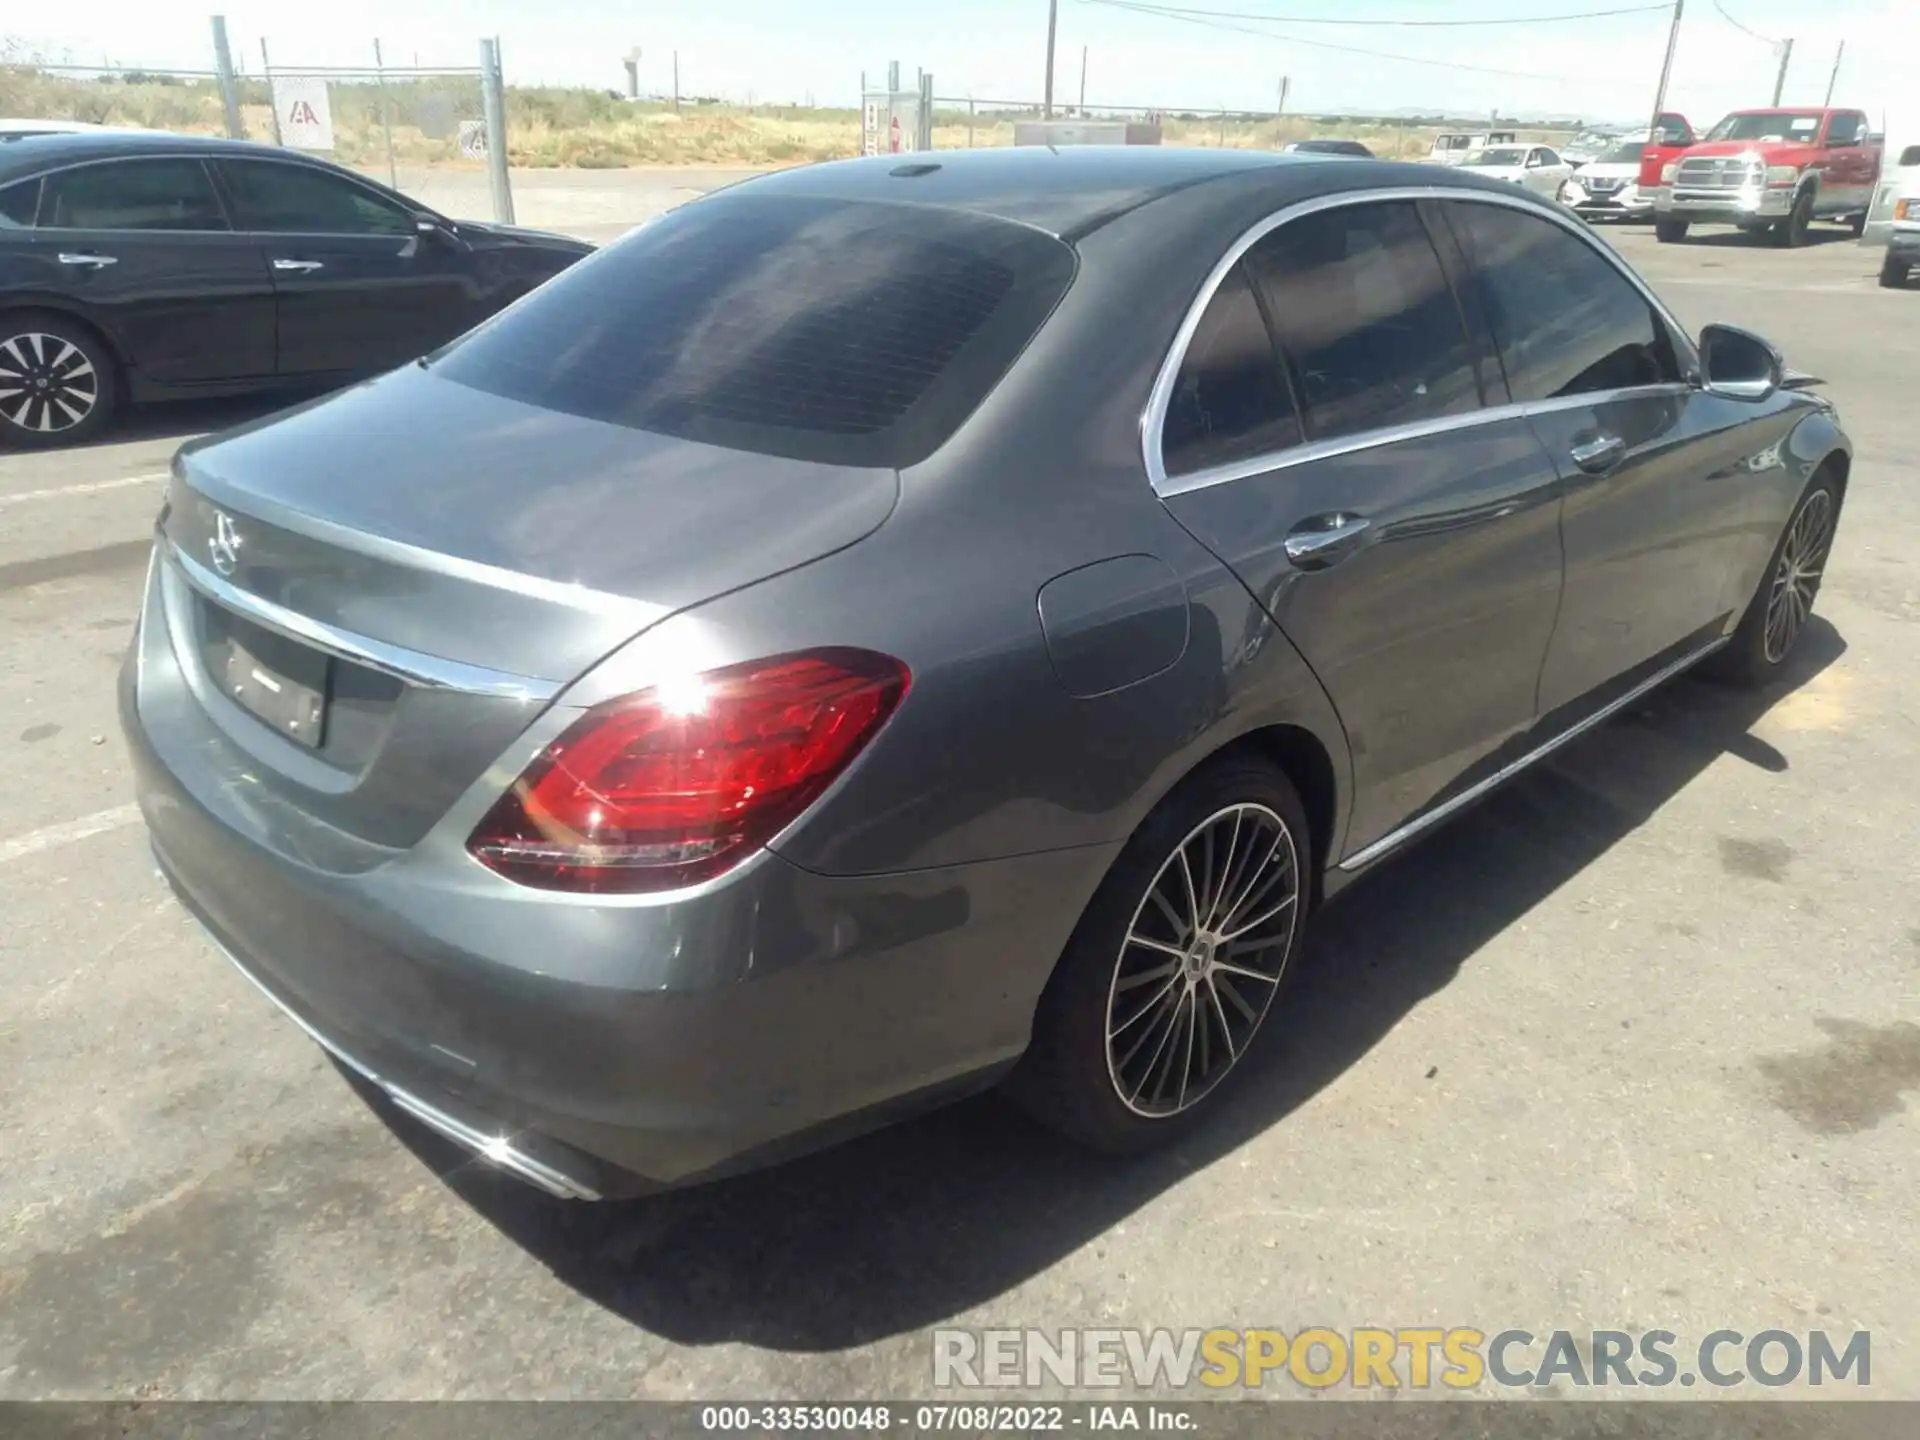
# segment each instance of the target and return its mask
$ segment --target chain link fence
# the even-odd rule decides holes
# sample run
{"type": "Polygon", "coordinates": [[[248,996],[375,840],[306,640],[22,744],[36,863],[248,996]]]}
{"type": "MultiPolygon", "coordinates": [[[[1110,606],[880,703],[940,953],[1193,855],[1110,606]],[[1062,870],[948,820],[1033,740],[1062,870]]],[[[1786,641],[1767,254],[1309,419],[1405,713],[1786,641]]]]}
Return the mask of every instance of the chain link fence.
{"type": "Polygon", "coordinates": [[[40,58],[0,53],[0,115],[198,135],[226,135],[314,153],[381,181],[454,218],[514,219],[506,166],[505,108],[496,47],[481,40],[478,65],[470,67],[386,67],[380,60],[378,41],[369,46],[376,63],[367,67],[316,67],[278,62],[263,40],[260,70],[248,75],[227,45],[224,23],[214,18],[210,70],[51,63],[40,58]]]}

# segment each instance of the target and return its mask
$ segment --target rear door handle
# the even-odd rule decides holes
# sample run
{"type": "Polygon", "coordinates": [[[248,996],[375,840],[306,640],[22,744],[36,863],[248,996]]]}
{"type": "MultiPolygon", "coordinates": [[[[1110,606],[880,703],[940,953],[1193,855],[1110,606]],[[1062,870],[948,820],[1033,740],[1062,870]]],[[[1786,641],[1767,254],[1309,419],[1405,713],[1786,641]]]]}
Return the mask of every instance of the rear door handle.
{"type": "Polygon", "coordinates": [[[1598,475],[1605,474],[1617,466],[1626,454],[1626,442],[1619,436],[1603,434],[1573,446],[1568,454],[1578,468],[1589,474],[1598,475]]]}
{"type": "Polygon", "coordinates": [[[272,268],[278,272],[307,273],[325,268],[323,262],[278,258],[272,260],[272,268]]]}
{"type": "Polygon", "coordinates": [[[57,256],[58,262],[62,264],[98,269],[117,263],[117,257],[87,253],[69,252],[60,252],[57,256]]]}
{"type": "Polygon", "coordinates": [[[1304,570],[1324,569],[1345,558],[1358,549],[1372,522],[1367,517],[1345,512],[1334,512],[1305,519],[1289,533],[1284,542],[1285,554],[1295,567],[1304,570]]]}

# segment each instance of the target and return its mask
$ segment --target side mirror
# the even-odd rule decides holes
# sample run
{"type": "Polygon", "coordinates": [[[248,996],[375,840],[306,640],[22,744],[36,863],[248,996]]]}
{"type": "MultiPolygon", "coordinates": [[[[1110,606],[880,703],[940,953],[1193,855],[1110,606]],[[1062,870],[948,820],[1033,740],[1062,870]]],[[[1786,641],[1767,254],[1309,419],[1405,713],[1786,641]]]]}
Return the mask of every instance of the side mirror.
{"type": "Polygon", "coordinates": [[[1701,333],[1700,348],[1703,387],[1710,393],[1737,400],[1762,401],[1780,389],[1786,376],[1786,365],[1779,351],[1767,340],[1749,331],[1737,327],[1715,324],[1706,326],[1701,333]]]}

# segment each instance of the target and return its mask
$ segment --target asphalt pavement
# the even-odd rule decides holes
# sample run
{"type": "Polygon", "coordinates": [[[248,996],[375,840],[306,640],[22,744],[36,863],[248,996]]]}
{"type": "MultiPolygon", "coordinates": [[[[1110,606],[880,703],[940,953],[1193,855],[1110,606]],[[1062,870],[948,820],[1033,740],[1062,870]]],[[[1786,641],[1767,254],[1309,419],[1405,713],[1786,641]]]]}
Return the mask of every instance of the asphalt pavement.
{"type": "MultiPolygon", "coordinates": [[[[931,1326],[1471,1326],[1479,1329],[1872,1332],[1872,1395],[1920,1398],[1920,1160],[1914,1099],[1920,1069],[1920,465],[1911,440],[1920,387],[1920,294],[1877,290],[1873,256],[1838,235],[1797,253],[1715,241],[1665,248],[1637,229],[1616,240],[1690,326],[1721,318],[1759,329],[1827,383],[1859,448],[1846,512],[1817,613],[1788,683],[1756,695],[1684,679],[1566,749],[1323,913],[1274,1043],[1216,1123],[1185,1148],[1128,1164],[1091,1159],[985,1098],[786,1167],[644,1202],[570,1207],[498,1178],[367,1099],[215,953],[154,876],[132,799],[111,684],[131,629],[164,467],[181,438],[265,412],[257,402],[148,411],[103,443],[54,454],[0,453],[0,1357],[0,1398],[846,1398],[931,1393],[931,1326]]],[[[619,229],[617,201],[574,201],[569,224],[619,229]]]]}

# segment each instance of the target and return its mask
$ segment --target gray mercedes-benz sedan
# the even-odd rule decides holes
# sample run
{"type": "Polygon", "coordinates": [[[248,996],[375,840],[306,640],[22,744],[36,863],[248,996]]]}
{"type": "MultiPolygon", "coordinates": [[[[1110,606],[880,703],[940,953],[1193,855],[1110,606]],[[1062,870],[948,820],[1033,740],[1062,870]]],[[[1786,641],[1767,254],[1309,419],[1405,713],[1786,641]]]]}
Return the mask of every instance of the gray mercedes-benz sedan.
{"type": "Polygon", "coordinates": [[[120,697],[159,867],[230,960],[316,1039],[420,1119],[517,1175],[566,1197],[630,1194],[762,1163],[995,1082],[1071,1136],[1110,1151],[1145,1146],[1195,1124],[1256,1041],[1307,1023],[1278,998],[1312,907],[1505,779],[1696,661],[1752,683],[1778,675],[1808,617],[1849,479],[1850,451],[1832,409],[1757,336],[1712,326],[1695,343],[1622,260],[1561,209],[1463,170],[1234,151],[1038,149],[850,161],[764,177],[686,205],[577,265],[439,353],[354,389],[180,451],[120,697]]]}

